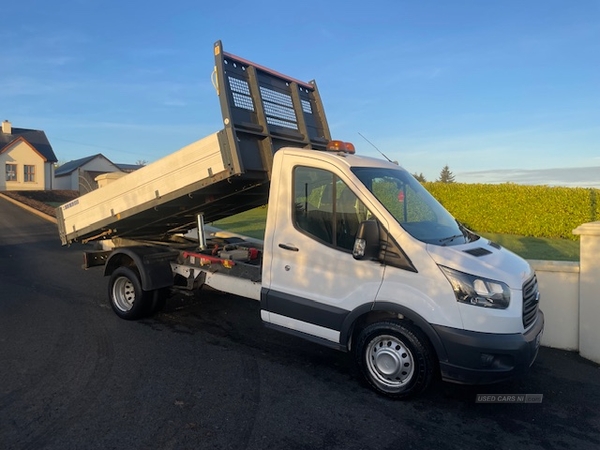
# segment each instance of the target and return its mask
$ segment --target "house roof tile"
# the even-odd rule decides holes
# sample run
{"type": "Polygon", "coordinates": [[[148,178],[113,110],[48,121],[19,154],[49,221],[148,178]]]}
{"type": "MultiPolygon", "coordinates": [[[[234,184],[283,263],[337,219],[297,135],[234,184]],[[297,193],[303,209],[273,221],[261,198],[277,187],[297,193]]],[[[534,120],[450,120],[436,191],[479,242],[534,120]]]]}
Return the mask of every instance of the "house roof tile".
{"type": "Polygon", "coordinates": [[[57,162],[57,159],[53,150],[46,136],[44,131],[12,127],[11,134],[0,132],[0,153],[9,145],[21,137],[30,144],[49,162],[57,162]]]}
{"type": "Polygon", "coordinates": [[[66,175],[71,173],[75,170],[91,161],[97,157],[101,157],[106,159],[101,153],[89,156],[75,160],[70,161],[62,165],[55,170],[55,176],[61,176],[66,175]]]}

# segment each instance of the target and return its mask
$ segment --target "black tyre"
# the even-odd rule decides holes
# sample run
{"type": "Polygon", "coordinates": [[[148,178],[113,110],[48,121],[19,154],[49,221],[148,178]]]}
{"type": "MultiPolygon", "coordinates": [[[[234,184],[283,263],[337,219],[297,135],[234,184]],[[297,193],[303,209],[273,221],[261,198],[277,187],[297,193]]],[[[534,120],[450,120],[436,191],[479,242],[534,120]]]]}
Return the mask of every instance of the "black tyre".
{"type": "Polygon", "coordinates": [[[134,269],[127,267],[119,267],[111,275],[108,288],[108,293],[112,309],[120,317],[127,320],[133,320],[141,318],[149,314],[153,306],[153,292],[143,291],[138,273],[134,269]]]}
{"type": "Polygon", "coordinates": [[[360,332],[355,349],[355,357],[363,375],[371,386],[379,393],[396,399],[407,398],[415,395],[425,390],[431,382],[436,365],[432,349],[425,335],[415,326],[407,322],[377,322],[366,327],[360,332]]]}

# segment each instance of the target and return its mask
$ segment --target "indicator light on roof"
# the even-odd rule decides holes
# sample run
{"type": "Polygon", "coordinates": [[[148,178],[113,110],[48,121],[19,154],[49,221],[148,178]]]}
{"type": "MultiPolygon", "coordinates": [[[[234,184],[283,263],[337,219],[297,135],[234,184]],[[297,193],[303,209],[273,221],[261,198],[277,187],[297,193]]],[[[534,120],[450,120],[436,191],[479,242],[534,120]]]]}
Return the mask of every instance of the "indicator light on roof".
{"type": "Polygon", "coordinates": [[[355,148],[353,144],[348,142],[344,142],[339,140],[333,140],[328,143],[327,147],[327,151],[342,152],[353,154],[355,153],[355,148]]]}

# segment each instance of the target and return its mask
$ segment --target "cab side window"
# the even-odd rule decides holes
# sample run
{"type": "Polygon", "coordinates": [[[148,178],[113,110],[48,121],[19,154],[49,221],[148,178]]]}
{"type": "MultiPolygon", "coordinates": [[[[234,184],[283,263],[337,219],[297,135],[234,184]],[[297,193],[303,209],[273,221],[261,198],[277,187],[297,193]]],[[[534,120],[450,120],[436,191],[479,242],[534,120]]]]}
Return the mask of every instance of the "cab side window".
{"type": "Polygon", "coordinates": [[[294,169],[294,213],[293,218],[295,226],[312,237],[326,244],[337,248],[351,251],[360,222],[367,219],[370,214],[364,205],[348,187],[345,183],[332,173],[325,170],[299,166],[294,169]]]}

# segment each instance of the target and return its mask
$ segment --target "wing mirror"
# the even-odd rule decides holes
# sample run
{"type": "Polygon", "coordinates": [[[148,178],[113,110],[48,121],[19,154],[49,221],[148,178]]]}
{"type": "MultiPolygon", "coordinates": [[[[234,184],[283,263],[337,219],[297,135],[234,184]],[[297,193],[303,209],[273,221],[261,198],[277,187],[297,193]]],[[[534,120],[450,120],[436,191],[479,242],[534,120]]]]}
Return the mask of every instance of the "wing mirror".
{"type": "Polygon", "coordinates": [[[366,258],[369,259],[373,259],[378,256],[380,248],[380,240],[378,223],[374,220],[367,220],[360,223],[353,248],[352,254],[354,258],[358,260],[366,258]]]}

